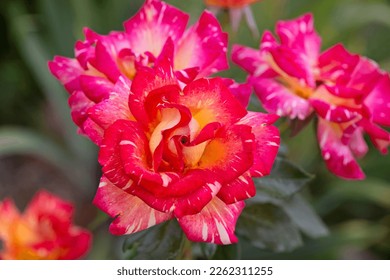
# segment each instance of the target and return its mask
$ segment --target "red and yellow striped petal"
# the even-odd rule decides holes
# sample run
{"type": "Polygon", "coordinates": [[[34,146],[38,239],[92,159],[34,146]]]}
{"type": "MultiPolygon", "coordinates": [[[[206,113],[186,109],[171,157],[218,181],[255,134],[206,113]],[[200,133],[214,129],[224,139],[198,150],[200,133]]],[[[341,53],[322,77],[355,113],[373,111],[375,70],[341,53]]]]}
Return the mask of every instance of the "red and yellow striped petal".
{"type": "Polygon", "coordinates": [[[253,112],[249,112],[239,123],[248,125],[252,127],[252,132],[255,136],[254,149],[254,158],[253,165],[250,169],[250,173],[252,177],[260,177],[264,176],[269,175],[272,169],[280,144],[280,136],[279,131],[276,126],[271,125],[278,119],[277,115],[268,114],[253,112]]]}
{"type": "Polygon", "coordinates": [[[238,240],[234,233],[237,220],[244,206],[244,202],[238,202],[234,204],[226,205],[223,201],[216,197],[198,214],[185,216],[178,219],[179,223],[189,240],[196,242],[208,242],[225,245],[237,242],[238,240]]]}
{"type": "Polygon", "coordinates": [[[109,180],[104,177],[102,177],[96,194],[93,202],[95,205],[115,219],[110,226],[110,232],[116,235],[131,234],[143,230],[172,218],[172,214],[158,211],[149,206],[139,198],[128,193],[112,184],[109,180]]]}

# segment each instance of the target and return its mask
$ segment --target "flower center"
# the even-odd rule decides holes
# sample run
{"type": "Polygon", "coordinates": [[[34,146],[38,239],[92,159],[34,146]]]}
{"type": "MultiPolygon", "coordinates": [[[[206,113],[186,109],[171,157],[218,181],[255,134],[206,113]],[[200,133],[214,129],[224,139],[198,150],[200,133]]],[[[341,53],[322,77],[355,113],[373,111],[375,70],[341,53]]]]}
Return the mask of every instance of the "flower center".
{"type": "Polygon", "coordinates": [[[185,120],[178,108],[163,108],[160,112],[161,119],[157,126],[154,129],[149,140],[149,147],[152,154],[153,164],[155,171],[177,171],[182,172],[186,169],[196,166],[200,160],[209,141],[209,140],[200,141],[199,143],[194,141],[200,132],[200,126],[197,120],[193,117],[188,121],[185,120]]]}

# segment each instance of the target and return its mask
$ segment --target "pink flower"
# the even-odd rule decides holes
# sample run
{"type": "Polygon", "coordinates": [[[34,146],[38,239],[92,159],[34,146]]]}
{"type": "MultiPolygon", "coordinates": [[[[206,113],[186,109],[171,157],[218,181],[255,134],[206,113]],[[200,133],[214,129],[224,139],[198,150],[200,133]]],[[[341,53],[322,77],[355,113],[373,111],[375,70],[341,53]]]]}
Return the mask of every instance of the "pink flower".
{"type": "Polygon", "coordinates": [[[259,33],[257,27],[254,17],[249,5],[260,0],[204,0],[205,4],[217,15],[222,9],[229,9],[231,24],[233,32],[237,32],[239,27],[240,22],[243,15],[244,15],[247,23],[254,37],[258,37],[259,33]]]}
{"type": "Polygon", "coordinates": [[[87,136],[97,144],[101,142],[105,128],[98,125],[90,117],[88,112],[108,98],[121,74],[132,80],[139,65],[152,65],[160,53],[168,38],[174,42],[174,69],[178,78],[185,84],[197,77],[204,77],[228,67],[226,55],[227,34],[222,32],[220,25],[213,15],[206,10],[195,24],[186,30],[189,16],[181,11],[159,0],[147,0],[137,14],[124,23],[125,31],[118,31],[112,32],[107,35],[100,35],[86,28],[84,31],[86,39],[75,44],[75,59],[57,56],[49,64],[50,71],[65,87],[70,94],[69,101],[74,122],[79,126],[79,131],[87,136]]]}
{"type": "Polygon", "coordinates": [[[0,253],[0,259],[58,259],[62,260],[67,259],[77,259],[83,256],[88,250],[90,246],[92,237],[89,232],[72,224],[73,206],[69,203],[44,191],[40,191],[35,196],[27,207],[23,214],[19,213],[11,199],[6,199],[0,202],[0,239],[3,244],[3,249],[0,253]]]}
{"type": "Polygon", "coordinates": [[[308,101],[316,86],[317,64],[320,48],[321,39],[314,30],[313,19],[309,13],[297,19],[289,21],[279,21],[276,27],[276,32],[280,38],[280,42],[278,42],[269,31],[266,31],[261,39],[260,50],[255,50],[248,47],[235,45],[233,47],[232,60],[246,70],[249,74],[256,93],[263,105],[268,111],[276,113],[281,116],[287,116],[292,119],[297,118],[302,120],[308,117],[313,111],[308,101]]]}
{"type": "Polygon", "coordinates": [[[273,113],[293,119],[305,120],[314,113],[319,118],[317,135],[323,157],[329,170],[336,175],[348,179],[363,179],[364,175],[354,157],[363,157],[368,150],[363,138],[364,133],[368,134],[377,148],[384,154],[390,142],[390,134],[381,128],[380,125],[389,126],[387,119],[389,115],[389,109],[385,104],[390,104],[388,74],[384,73],[376,64],[367,58],[349,53],[342,45],[336,45],[320,54],[320,38],[314,29],[312,15],[307,14],[294,20],[278,22],[276,32],[280,39],[279,43],[268,30],[263,35],[259,51],[243,46],[233,46],[233,60],[247,71],[250,76],[249,80],[266,110],[273,113]],[[377,97],[382,101],[381,105],[375,101],[377,97]]]}
{"type": "Polygon", "coordinates": [[[118,235],[134,233],[170,219],[176,219],[189,239],[193,241],[229,244],[238,241],[234,233],[236,221],[244,206],[244,200],[255,195],[255,187],[251,177],[260,177],[270,173],[279,145],[279,132],[272,124],[278,116],[259,113],[248,113],[220,78],[209,79],[203,78],[190,82],[182,88],[172,67],[170,56],[159,57],[153,68],[145,67],[139,68],[132,82],[124,77],[115,85],[115,92],[128,92],[129,96],[128,106],[132,117],[119,119],[106,129],[99,154],[99,161],[102,166],[103,175],[94,202],[102,210],[115,218],[110,227],[111,232],[118,235]]]}
{"type": "Polygon", "coordinates": [[[320,145],[322,155],[329,170],[340,177],[348,179],[364,179],[365,175],[354,158],[364,157],[368,149],[363,137],[366,132],[377,149],[385,154],[390,141],[390,134],[379,126],[390,126],[388,119],[390,115],[390,86],[389,75],[380,70],[376,64],[368,59],[360,56],[351,54],[340,45],[336,45],[323,53],[319,59],[320,78],[317,82],[319,85],[309,100],[319,118],[317,134],[320,145]]]}

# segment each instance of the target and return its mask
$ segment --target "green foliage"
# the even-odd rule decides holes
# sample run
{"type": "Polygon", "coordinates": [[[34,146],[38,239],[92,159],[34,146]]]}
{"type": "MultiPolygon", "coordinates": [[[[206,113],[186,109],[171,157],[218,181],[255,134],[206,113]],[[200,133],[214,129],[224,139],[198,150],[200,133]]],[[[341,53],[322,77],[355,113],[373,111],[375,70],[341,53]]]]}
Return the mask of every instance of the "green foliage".
{"type": "Polygon", "coordinates": [[[238,243],[229,245],[221,246],[217,246],[217,249],[212,257],[212,259],[217,260],[233,260],[240,259],[241,257],[241,251],[240,244],[238,243]]]}
{"type": "Polygon", "coordinates": [[[157,225],[147,230],[130,235],[124,243],[123,248],[126,259],[175,259],[181,256],[184,243],[184,235],[178,224],[175,220],[171,220],[162,224],[157,225]]]}
{"type": "Polygon", "coordinates": [[[283,157],[278,157],[269,176],[255,180],[257,188],[257,195],[248,201],[247,205],[238,221],[237,233],[245,238],[254,246],[261,249],[267,249],[278,252],[290,251],[302,245],[302,238],[300,232],[314,238],[323,236],[327,234],[327,229],[310,205],[305,200],[300,193],[305,185],[313,179],[313,176],[304,171],[283,157]]]}
{"type": "Polygon", "coordinates": [[[263,204],[256,204],[247,206],[241,215],[237,227],[237,234],[247,239],[251,245],[261,249],[269,249],[276,252],[290,251],[302,245],[302,241],[301,236],[297,227],[280,207],[270,204],[265,203],[263,204]]]}
{"type": "Polygon", "coordinates": [[[257,187],[257,195],[251,200],[257,202],[262,202],[281,203],[287,199],[291,198],[295,194],[300,191],[303,187],[313,179],[313,175],[308,173],[287,159],[282,157],[277,157],[275,161],[273,169],[270,175],[262,178],[253,178],[257,187]]]}

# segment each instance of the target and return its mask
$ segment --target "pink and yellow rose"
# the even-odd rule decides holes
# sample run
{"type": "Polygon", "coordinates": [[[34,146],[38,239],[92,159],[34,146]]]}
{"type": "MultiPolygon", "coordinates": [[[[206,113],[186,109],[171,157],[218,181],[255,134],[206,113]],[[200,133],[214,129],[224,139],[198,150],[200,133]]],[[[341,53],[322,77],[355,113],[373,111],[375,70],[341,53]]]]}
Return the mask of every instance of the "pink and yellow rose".
{"type": "Polygon", "coordinates": [[[0,252],[0,259],[8,259],[12,260],[21,259],[35,259],[42,260],[55,259],[59,260],[72,259],[78,259],[86,254],[91,244],[92,236],[88,231],[72,224],[73,206],[69,203],[45,191],[39,191],[34,197],[23,213],[20,213],[11,199],[6,199],[0,202],[0,240],[2,244],[2,249],[0,252]]]}
{"type": "Polygon", "coordinates": [[[259,51],[243,46],[234,45],[232,57],[234,61],[249,73],[249,80],[266,110],[291,119],[305,120],[314,114],[318,117],[317,135],[322,155],[329,170],[336,175],[348,179],[363,179],[364,175],[355,158],[364,156],[367,151],[367,147],[362,134],[367,133],[375,145],[382,153],[386,153],[390,140],[390,134],[380,126],[390,126],[389,120],[390,112],[390,91],[389,74],[380,69],[377,64],[367,58],[350,53],[341,45],[336,45],[321,53],[321,39],[314,29],[313,18],[310,13],[293,20],[277,22],[276,31],[279,41],[268,31],[263,34],[259,51]]]}
{"type": "MultiPolygon", "coordinates": [[[[176,219],[189,239],[193,241],[229,244],[238,241],[234,233],[236,221],[244,206],[244,200],[255,195],[255,187],[251,177],[261,177],[270,173],[279,145],[279,132],[272,124],[278,116],[259,113],[248,113],[220,78],[209,79],[203,78],[193,81],[182,87],[175,73],[171,56],[159,56],[153,67],[140,67],[131,83],[126,77],[121,77],[115,87],[114,92],[128,92],[128,118],[119,118],[106,129],[99,154],[99,161],[102,166],[103,175],[94,202],[101,209],[112,217],[116,217],[109,229],[114,234],[130,234],[147,228],[170,219],[176,219]]],[[[169,41],[164,50],[169,50],[172,45],[169,41]]]]}

